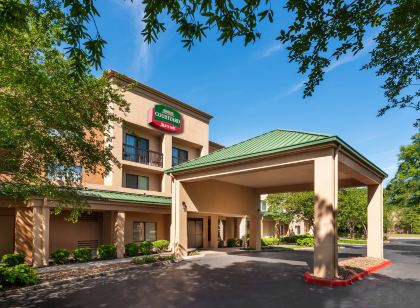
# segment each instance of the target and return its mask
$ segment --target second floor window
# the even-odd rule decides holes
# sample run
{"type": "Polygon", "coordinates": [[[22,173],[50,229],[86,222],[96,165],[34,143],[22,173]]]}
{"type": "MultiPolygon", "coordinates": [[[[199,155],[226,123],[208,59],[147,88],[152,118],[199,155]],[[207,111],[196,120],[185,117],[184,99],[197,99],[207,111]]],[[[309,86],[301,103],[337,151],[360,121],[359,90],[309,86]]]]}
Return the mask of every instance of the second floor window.
{"type": "Polygon", "coordinates": [[[144,190],[149,190],[149,178],[145,176],[136,175],[130,174],[126,174],[126,187],[129,188],[144,190]]]}
{"type": "Polygon", "coordinates": [[[149,160],[149,140],[135,136],[136,135],[126,134],[125,136],[125,140],[124,153],[123,158],[126,160],[138,162],[148,164],[149,160]]]}
{"type": "Polygon", "coordinates": [[[176,166],[177,165],[185,162],[188,161],[188,152],[184,150],[177,148],[173,147],[172,152],[172,166],[176,166]]]}

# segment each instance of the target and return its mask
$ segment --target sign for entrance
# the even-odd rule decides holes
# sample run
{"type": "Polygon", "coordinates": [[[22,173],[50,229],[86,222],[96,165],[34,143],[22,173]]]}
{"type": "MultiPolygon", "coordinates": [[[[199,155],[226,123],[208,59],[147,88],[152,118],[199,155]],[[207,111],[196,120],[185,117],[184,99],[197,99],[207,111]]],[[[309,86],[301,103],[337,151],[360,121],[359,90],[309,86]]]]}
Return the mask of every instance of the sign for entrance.
{"type": "Polygon", "coordinates": [[[162,105],[156,105],[149,110],[148,117],[148,123],[153,126],[159,129],[170,132],[177,133],[182,132],[183,126],[183,122],[181,114],[175,110],[169,107],[162,105]]]}

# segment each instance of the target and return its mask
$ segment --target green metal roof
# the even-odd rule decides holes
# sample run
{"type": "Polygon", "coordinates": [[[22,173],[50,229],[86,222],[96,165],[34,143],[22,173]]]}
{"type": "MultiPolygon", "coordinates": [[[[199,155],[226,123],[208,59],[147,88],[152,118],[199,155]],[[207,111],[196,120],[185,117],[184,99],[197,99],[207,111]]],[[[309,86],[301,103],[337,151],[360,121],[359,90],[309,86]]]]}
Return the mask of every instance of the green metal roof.
{"type": "Polygon", "coordinates": [[[163,205],[171,205],[172,203],[170,197],[155,196],[149,195],[137,194],[121,192],[91,189],[87,189],[83,190],[80,190],[80,195],[89,199],[93,199],[105,201],[114,201],[134,203],[152,204],[163,205]]]}
{"type": "Polygon", "coordinates": [[[330,142],[335,142],[341,145],[354,155],[369,165],[383,176],[387,176],[387,174],[351,147],[337,136],[324,134],[277,129],[228,147],[219,150],[209,154],[189,161],[166,170],[165,173],[173,173],[220,164],[242,160],[286,151],[320,144],[330,142]]]}

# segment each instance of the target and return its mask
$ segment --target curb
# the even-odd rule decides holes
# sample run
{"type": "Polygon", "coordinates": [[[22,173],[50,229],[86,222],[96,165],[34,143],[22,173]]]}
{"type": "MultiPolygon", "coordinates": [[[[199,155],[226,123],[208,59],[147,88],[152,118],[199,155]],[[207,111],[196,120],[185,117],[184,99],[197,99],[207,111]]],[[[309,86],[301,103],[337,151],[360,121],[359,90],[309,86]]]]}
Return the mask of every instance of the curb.
{"type": "Polygon", "coordinates": [[[87,279],[91,279],[101,277],[107,277],[117,273],[135,270],[141,270],[150,267],[154,267],[176,263],[183,261],[184,260],[166,260],[153,263],[138,265],[134,264],[130,267],[116,269],[98,273],[82,275],[82,276],[67,278],[59,280],[43,282],[38,284],[17,288],[6,290],[2,292],[0,290],[0,299],[7,297],[11,295],[17,295],[17,293],[25,293],[34,290],[42,289],[46,287],[60,286],[63,285],[76,282],[80,282],[87,279]]]}
{"type": "Polygon", "coordinates": [[[349,278],[345,280],[337,280],[335,279],[331,280],[319,278],[314,276],[309,272],[305,272],[304,275],[304,280],[306,283],[317,284],[317,285],[333,287],[338,286],[346,286],[350,285],[355,281],[360,280],[365,276],[380,269],[392,264],[392,260],[384,260],[383,262],[368,269],[349,278]]]}

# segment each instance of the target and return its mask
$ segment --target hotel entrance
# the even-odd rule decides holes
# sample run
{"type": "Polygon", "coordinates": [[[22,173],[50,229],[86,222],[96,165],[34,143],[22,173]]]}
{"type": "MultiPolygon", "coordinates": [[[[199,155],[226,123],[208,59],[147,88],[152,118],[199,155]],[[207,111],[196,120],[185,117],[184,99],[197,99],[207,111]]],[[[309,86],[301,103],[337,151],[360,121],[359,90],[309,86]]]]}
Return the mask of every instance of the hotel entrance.
{"type": "Polygon", "coordinates": [[[188,246],[190,248],[203,248],[203,219],[201,218],[190,218],[189,217],[187,226],[188,246]]]}

